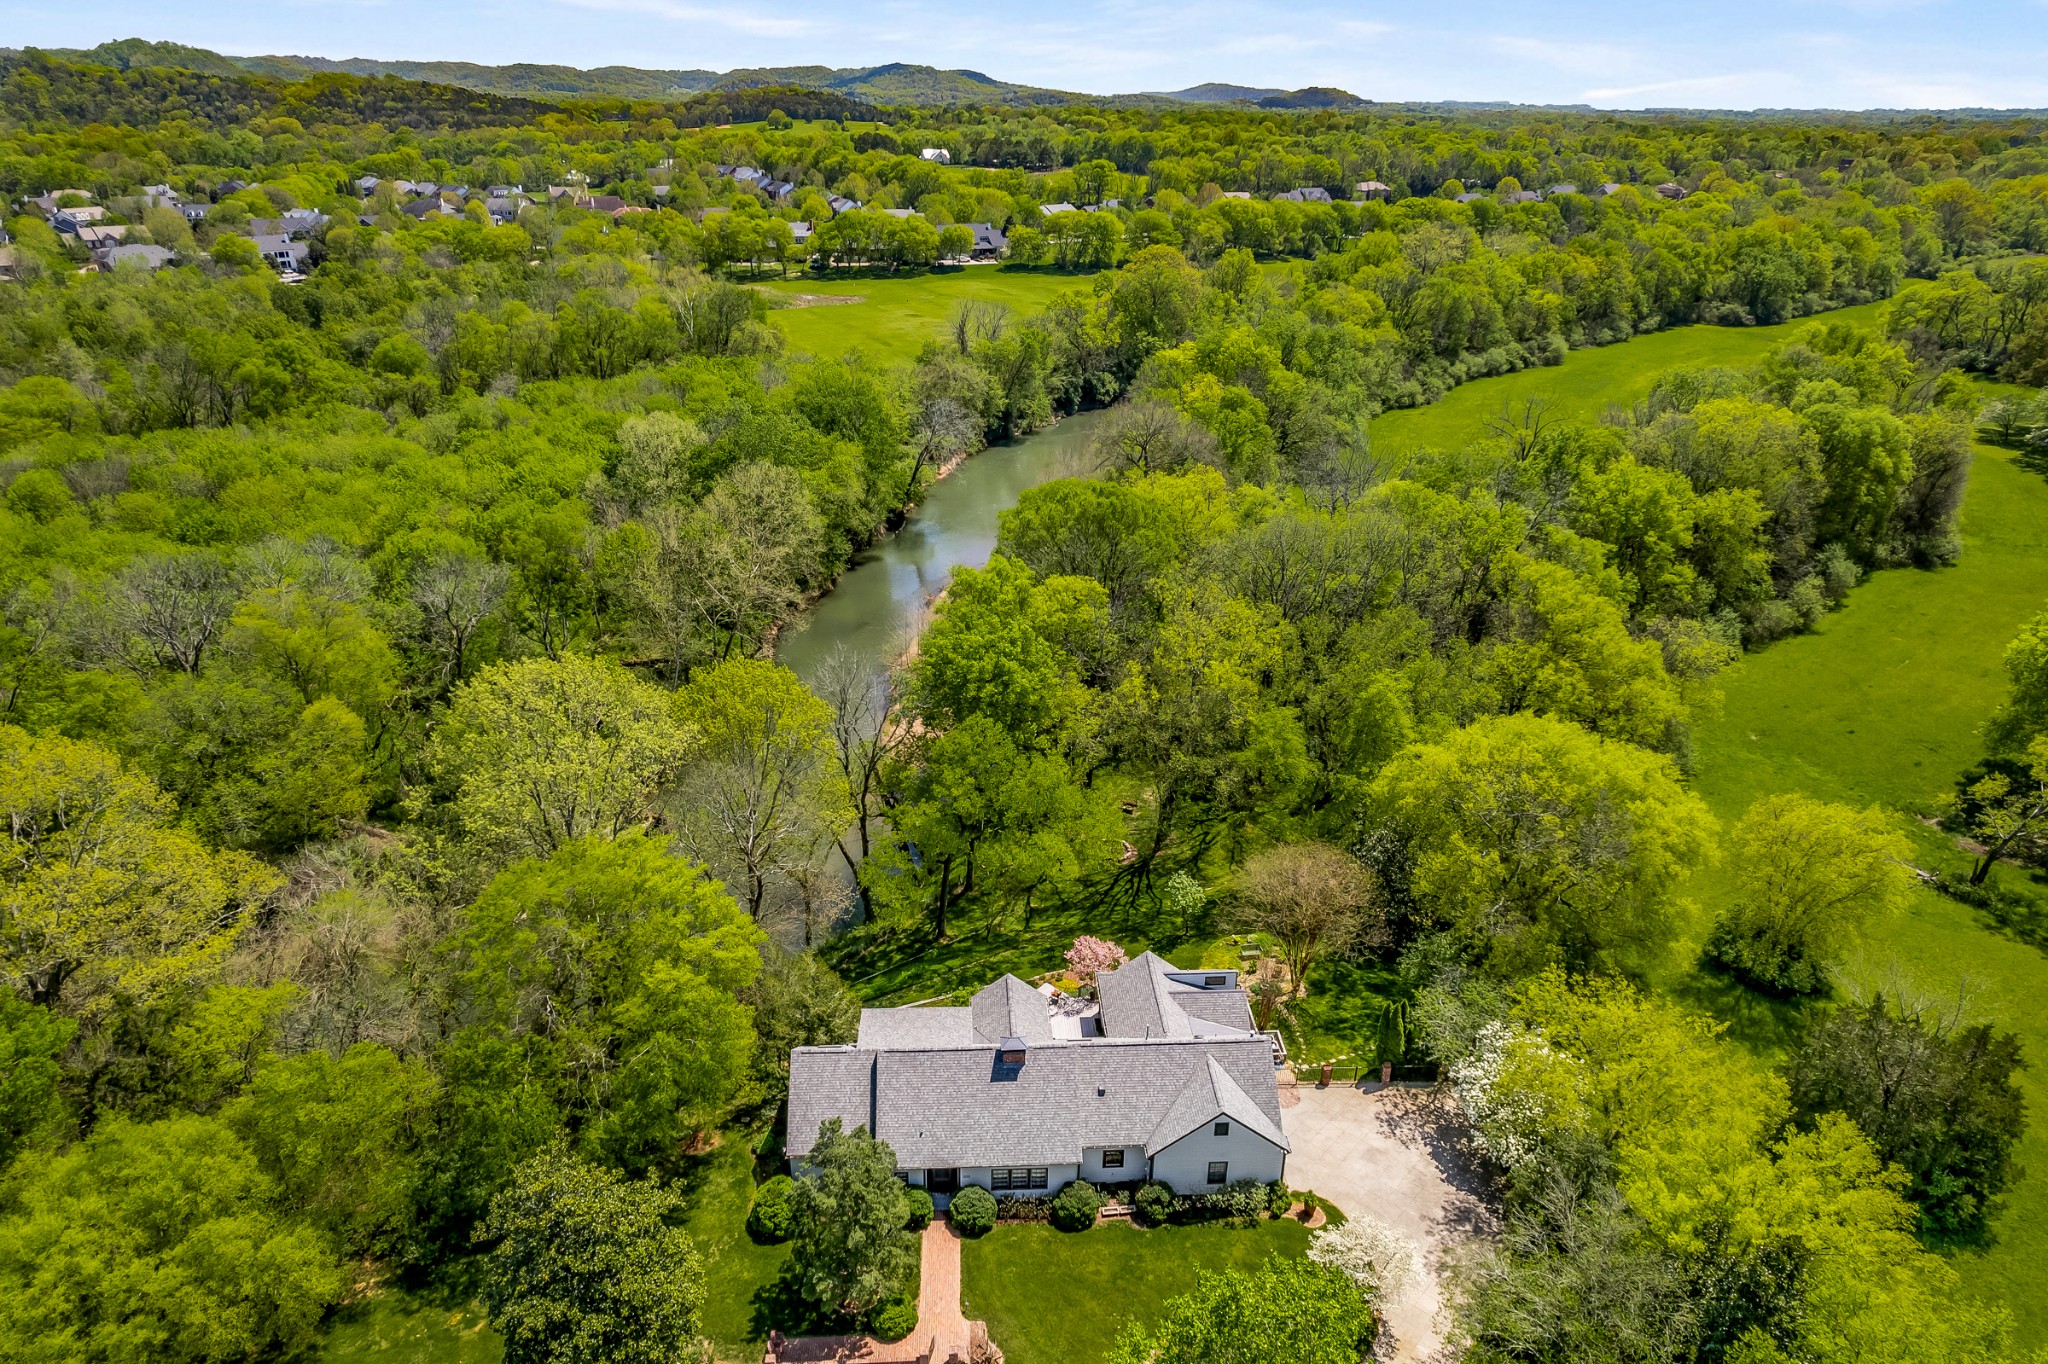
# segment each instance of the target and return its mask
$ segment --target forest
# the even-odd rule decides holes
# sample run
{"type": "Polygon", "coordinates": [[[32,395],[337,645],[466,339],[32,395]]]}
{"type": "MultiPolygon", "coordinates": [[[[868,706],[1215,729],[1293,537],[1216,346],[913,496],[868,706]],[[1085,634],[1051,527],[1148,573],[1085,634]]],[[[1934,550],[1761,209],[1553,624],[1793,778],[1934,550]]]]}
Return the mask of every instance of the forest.
{"type": "MultiPolygon", "coordinates": [[[[970,993],[984,978],[914,972],[949,943],[1004,944],[1047,916],[1134,941],[1197,943],[1237,923],[1291,945],[1300,983],[1322,958],[1374,963],[1413,1022],[1390,1059],[1450,1085],[1501,1180],[1505,1234],[1462,1278],[1456,1328],[1471,1360],[2018,1361],[2045,1343],[1957,1284],[1954,1254],[1987,1244],[2027,1123],[2015,1034],[1929,999],[1852,991],[1840,975],[1867,925],[1901,913],[1914,884],[1901,834],[1875,809],[1776,794],[1723,821],[1696,792],[1697,733],[1738,661],[1816,628],[1882,570],[1933,574],[1967,553],[1958,520],[1979,441],[2048,445],[2048,139],[2042,124],[1105,108],[880,108],[793,89],[545,103],[384,78],[112,70],[27,52],[0,61],[0,190],[10,202],[0,303],[0,796],[10,819],[0,932],[0,1361],[248,1360],[312,1353],[367,1278],[439,1283],[482,1272],[489,1317],[516,1360],[737,1357],[704,1323],[722,1283],[684,1230],[704,1158],[722,1142],[772,1154],[790,1046],[847,1040],[876,975],[970,993]],[[955,462],[1092,408],[1094,472],[1026,492],[881,688],[849,657],[806,681],[773,660],[778,635],[955,462]],[[1687,325],[1743,328],[1813,319],[1746,365],[1682,365],[1591,420],[1505,404],[1476,439],[1392,453],[1374,423],[1479,381],[1687,325]],[[908,366],[789,348],[759,279],[966,269],[1057,276],[1065,285],[1035,314],[969,301],[908,366]],[[1689,884],[1720,864],[1743,885],[1695,953],[1730,988],[1804,1007],[1802,1034],[1769,1066],[1658,984],[1687,937],[1689,884]],[[34,198],[98,206],[171,264],[102,269],[34,198]],[[323,214],[302,280],[258,257],[250,223],[302,208],[323,214]],[[509,222],[472,200],[414,217],[396,181],[525,187],[509,222]],[[1310,921],[1262,882],[1347,885],[1343,912],[1310,921]],[[1003,265],[947,266],[969,222],[1008,233],[1003,265]],[[561,1238],[613,1228],[570,1273],[561,1238]],[[730,177],[740,165],[791,185],[779,198],[730,177]],[[1825,315],[1889,300],[1876,327],[1825,315]]],[[[2038,621],[2007,655],[2011,693],[1953,817],[1999,860],[2040,861],[2048,692],[2038,621]]]]}

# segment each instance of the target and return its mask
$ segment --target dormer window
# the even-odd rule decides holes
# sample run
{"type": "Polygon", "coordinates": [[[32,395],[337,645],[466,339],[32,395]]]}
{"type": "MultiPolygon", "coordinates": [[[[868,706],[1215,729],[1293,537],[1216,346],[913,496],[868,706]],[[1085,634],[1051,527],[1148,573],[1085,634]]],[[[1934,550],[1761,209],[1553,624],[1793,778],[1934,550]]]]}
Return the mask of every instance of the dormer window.
{"type": "Polygon", "coordinates": [[[999,1042],[999,1054],[1001,1063],[1010,1066],[1022,1066],[1026,1060],[1026,1043],[1021,1037],[1006,1036],[999,1042]]]}

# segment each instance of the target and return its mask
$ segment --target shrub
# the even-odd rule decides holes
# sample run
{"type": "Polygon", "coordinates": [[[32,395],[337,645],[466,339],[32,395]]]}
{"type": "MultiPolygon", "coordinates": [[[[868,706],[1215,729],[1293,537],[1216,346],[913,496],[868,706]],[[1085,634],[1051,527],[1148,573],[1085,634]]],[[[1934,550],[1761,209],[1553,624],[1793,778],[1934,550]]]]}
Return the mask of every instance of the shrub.
{"type": "Polygon", "coordinates": [[[1052,1220],[1051,1199],[1022,1195],[1018,1196],[999,1196],[996,1200],[998,1221],[1029,1223],[1044,1223],[1052,1220]]]}
{"type": "Polygon", "coordinates": [[[1137,1216],[1149,1225],[1161,1225],[1167,1222],[1174,1212],[1176,1197],[1171,1189],[1163,1183],[1151,1182],[1140,1187],[1133,1202],[1137,1216]]]}
{"type": "Polygon", "coordinates": [[[911,1230],[922,1230],[932,1222],[935,1210],[933,1199],[926,1189],[912,1187],[905,1189],[906,1227],[911,1230]]]}
{"type": "Polygon", "coordinates": [[[794,1182],[789,1175],[776,1175],[756,1189],[747,1222],[748,1233],[758,1241],[777,1243],[790,1239],[793,1227],[792,1205],[794,1182]]]}
{"type": "Polygon", "coordinates": [[[1267,1189],[1267,1209],[1270,1215],[1277,1218],[1286,1215],[1294,1200],[1294,1196],[1283,1181],[1274,1181],[1267,1189]]]}
{"type": "Polygon", "coordinates": [[[963,1189],[951,1199],[949,1214],[953,1226],[965,1236],[980,1236],[991,1230],[996,1221],[997,1203],[992,1194],[978,1186],[970,1186],[963,1189]]]}
{"type": "Polygon", "coordinates": [[[918,1309],[915,1301],[897,1297],[884,1305],[874,1315],[872,1329],[875,1336],[886,1343],[900,1340],[907,1336],[916,1328],[918,1320],[918,1309]]]}
{"type": "Polygon", "coordinates": [[[1201,1216],[1208,1218],[1247,1220],[1255,1218],[1266,1208],[1268,1196],[1264,1185],[1253,1179],[1244,1179],[1233,1182],[1224,1189],[1198,1198],[1196,1210],[1201,1216]]]}
{"type": "Polygon", "coordinates": [[[1064,1187],[1051,1201],[1050,1221],[1061,1230],[1071,1232],[1086,1230],[1094,1225],[1101,1200],[1093,1186],[1084,1180],[1075,1180],[1064,1187]]]}

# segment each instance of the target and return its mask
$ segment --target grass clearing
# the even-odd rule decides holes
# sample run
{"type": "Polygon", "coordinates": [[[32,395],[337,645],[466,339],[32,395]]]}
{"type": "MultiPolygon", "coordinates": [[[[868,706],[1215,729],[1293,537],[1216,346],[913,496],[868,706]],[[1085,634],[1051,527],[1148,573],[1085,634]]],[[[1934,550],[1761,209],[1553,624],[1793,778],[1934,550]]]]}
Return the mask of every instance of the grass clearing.
{"type": "Polygon", "coordinates": [[[892,274],[876,271],[834,271],[822,276],[807,273],[787,279],[764,279],[755,286],[784,303],[798,295],[832,295],[860,298],[858,303],[820,306],[775,306],[770,323],[783,331],[790,353],[832,357],[858,348],[871,359],[888,363],[911,363],[927,341],[943,339],[956,306],[967,298],[1007,304],[1020,319],[1040,310],[1060,291],[1087,287],[1091,273],[1012,269],[991,264],[892,274]]]}
{"type": "Polygon", "coordinates": [[[1106,1358],[1126,1322],[1154,1323],[1167,1300],[1192,1289],[1200,1271],[1252,1268],[1271,1255],[1296,1256],[1305,1253],[1310,1233],[1293,1219],[1277,1219],[1240,1227],[1213,1224],[1144,1230],[1124,1223],[1107,1223],[1083,1233],[1064,1233],[1042,1224],[1005,1224],[963,1246],[962,1297],[965,1316],[987,1320],[990,1334],[1012,1364],[1093,1364],[1106,1358]]]}
{"type": "Polygon", "coordinates": [[[337,1310],[310,1356],[320,1364],[500,1364],[504,1354],[503,1342],[488,1325],[483,1306],[474,1295],[474,1261],[438,1282],[424,1287],[382,1286],[364,1298],[337,1310]]]}
{"type": "Polygon", "coordinates": [[[754,1160],[748,1132],[728,1132],[720,1145],[691,1165],[681,1182],[692,1203],[686,1227],[702,1259],[706,1292],[700,1330],[714,1343],[720,1359],[735,1364],[760,1358],[770,1324],[769,1293],[790,1257],[788,1245],[757,1245],[744,1229],[753,1196],[754,1160]]]}
{"type": "Polygon", "coordinates": [[[1525,399],[1542,398],[1552,419],[1595,422],[1609,404],[1629,405],[1647,396],[1657,376],[1666,370],[1697,364],[1747,366],[1815,320],[1839,321],[1868,326],[1878,324],[1883,304],[1873,303],[1767,327],[1688,326],[1640,336],[1618,344],[1570,351],[1561,365],[1535,368],[1460,385],[1434,405],[1388,412],[1373,421],[1372,434],[1381,455],[1397,455],[1425,447],[1455,444],[1484,434],[1489,421],[1505,406],[1518,407],[1525,399]]]}

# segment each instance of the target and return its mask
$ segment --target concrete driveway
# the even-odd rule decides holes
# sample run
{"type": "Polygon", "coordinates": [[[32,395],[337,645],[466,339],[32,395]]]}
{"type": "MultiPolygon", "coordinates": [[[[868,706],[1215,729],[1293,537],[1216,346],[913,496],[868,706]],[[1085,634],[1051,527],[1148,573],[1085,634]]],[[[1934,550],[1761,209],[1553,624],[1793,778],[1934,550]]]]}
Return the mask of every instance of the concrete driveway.
{"type": "Polygon", "coordinates": [[[1284,1125],[1293,1147],[1285,1171],[1290,1188],[1312,1190],[1350,1214],[1371,1215],[1409,1235],[1421,1247],[1425,1270],[1418,1284],[1385,1308],[1386,1326],[1375,1354],[1378,1359],[1408,1362],[1432,1360],[1444,1346],[1442,1273],[1446,1254],[1461,1243],[1497,1234],[1496,1204],[1490,1178],[1468,1152],[1465,1126],[1447,1094],[1421,1087],[1281,1085],[1284,1125]]]}

